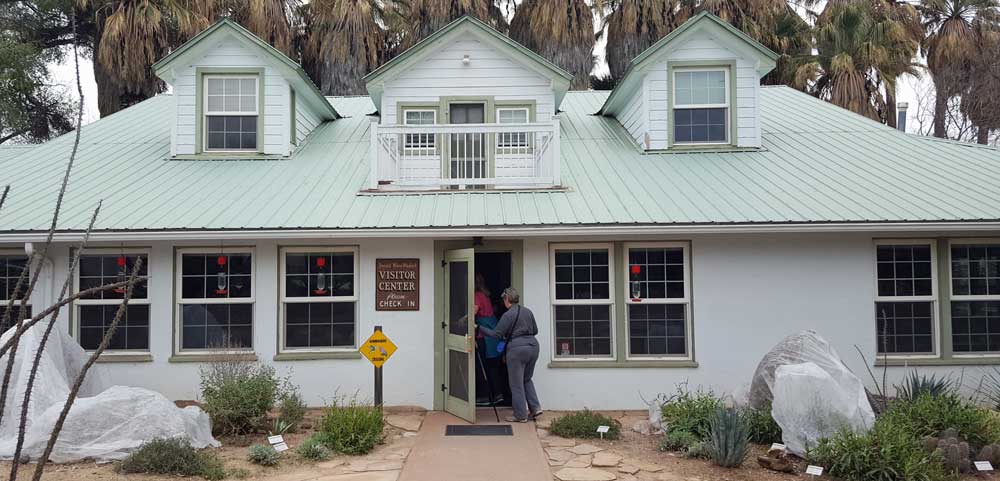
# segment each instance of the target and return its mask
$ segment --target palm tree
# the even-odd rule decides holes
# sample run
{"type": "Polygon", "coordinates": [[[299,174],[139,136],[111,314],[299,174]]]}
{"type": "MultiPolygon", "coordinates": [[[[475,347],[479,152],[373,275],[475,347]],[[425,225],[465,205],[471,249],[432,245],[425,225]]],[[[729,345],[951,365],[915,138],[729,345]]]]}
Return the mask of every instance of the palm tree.
{"type": "Polygon", "coordinates": [[[594,66],[593,50],[596,40],[593,21],[593,12],[585,0],[524,0],[517,10],[510,25],[510,37],[524,45],[571,73],[574,77],[570,86],[574,89],[587,89],[590,84],[590,74],[594,66]]]}
{"type": "Polygon", "coordinates": [[[919,8],[923,16],[923,23],[926,34],[922,47],[926,54],[928,67],[936,90],[934,114],[934,137],[943,138],[947,137],[946,124],[947,106],[950,99],[961,94],[964,87],[968,82],[971,65],[975,62],[975,57],[977,37],[974,25],[977,21],[990,22],[997,14],[997,0],[924,0],[919,8]]]}
{"type": "Polygon", "coordinates": [[[411,0],[397,3],[395,8],[407,27],[399,48],[404,49],[409,47],[437,31],[452,21],[466,15],[472,16],[489,24],[501,32],[506,32],[508,28],[506,17],[497,2],[493,0],[411,0]]]}
{"type": "Polygon", "coordinates": [[[204,0],[196,2],[199,7],[199,13],[205,17],[212,19],[228,17],[239,23],[253,33],[279,50],[289,55],[293,53],[292,47],[295,34],[295,21],[300,4],[300,0],[204,0]]]}
{"type": "Polygon", "coordinates": [[[362,79],[366,74],[375,69],[386,56],[386,34],[382,27],[384,13],[381,2],[377,0],[313,0],[304,9],[307,28],[304,58],[325,95],[363,94],[366,90],[362,79]]]}
{"type": "Polygon", "coordinates": [[[846,0],[828,3],[818,18],[815,33],[817,54],[812,61],[799,67],[796,76],[796,86],[811,90],[813,94],[837,105],[879,121],[889,122],[890,111],[887,104],[894,100],[895,78],[902,73],[916,73],[911,54],[916,51],[916,39],[898,19],[898,14],[881,4],[868,0],[846,0]]]}
{"type": "Polygon", "coordinates": [[[607,39],[606,56],[611,76],[616,81],[621,79],[626,72],[632,59],[683,23],[688,17],[688,11],[681,8],[680,0],[614,0],[608,2],[611,12],[606,19],[607,29],[607,39]]]}
{"type": "Polygon", "coordinates": [[[990,132],[1000,129],[1000,94],[1000,62],[996,62],[1000,55],[1000,33],[995,25],[985,25],[979,24],[977,30],[977,46],[974,53],[970,70],[969,81],[961,97],[960,109],[977,128],[977,143],[986,145],[989,141],[990,132]]]}

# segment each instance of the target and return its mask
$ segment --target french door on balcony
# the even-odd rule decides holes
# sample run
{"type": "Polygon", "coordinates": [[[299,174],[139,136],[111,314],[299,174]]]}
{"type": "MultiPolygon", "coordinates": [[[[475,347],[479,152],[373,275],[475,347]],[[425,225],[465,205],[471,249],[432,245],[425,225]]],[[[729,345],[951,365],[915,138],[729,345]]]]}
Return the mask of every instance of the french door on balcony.
{"type": "MultiPolygon", "coordinates": [[[[448,162],[447,169],[449,177],[453,179],[474,179],[491,177],[489,166],[488,133],[452,133],[450,136],[448,162]]],[[[451,124],[482,124],[486,122],[486,105],[482,103],[450,103],[449,108],[449,119],[451,124]]]]}

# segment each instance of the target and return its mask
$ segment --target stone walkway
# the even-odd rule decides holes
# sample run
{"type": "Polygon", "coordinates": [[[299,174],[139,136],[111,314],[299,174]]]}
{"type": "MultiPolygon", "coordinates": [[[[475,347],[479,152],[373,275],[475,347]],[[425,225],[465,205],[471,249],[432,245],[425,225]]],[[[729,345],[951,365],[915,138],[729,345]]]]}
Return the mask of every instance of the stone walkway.
{"type": "MultiPolygon", "coordinates": [[[[444,436],[445,428],[448,424],[468,424],[462,420],[444,412],[430,412],[426,416],[416,441],[398,481],[552,481],[551,475],[533,423],[512,423],[513,436],[444,436]]],[[[477,424],[496,424],[492,410],[480,410],[477,424]]]]}
{"type": "Polygon", "coordinates": [[[544,449],[553,476],[560,481],[602,481],[677,480],[676,476],[663,472],[663,467],[659,465],[626,458],[622,455],[585,442],[581,442],[552,435],[547,430],[551,418],[546,415],[536,422],[537,434],[544,449]]]}

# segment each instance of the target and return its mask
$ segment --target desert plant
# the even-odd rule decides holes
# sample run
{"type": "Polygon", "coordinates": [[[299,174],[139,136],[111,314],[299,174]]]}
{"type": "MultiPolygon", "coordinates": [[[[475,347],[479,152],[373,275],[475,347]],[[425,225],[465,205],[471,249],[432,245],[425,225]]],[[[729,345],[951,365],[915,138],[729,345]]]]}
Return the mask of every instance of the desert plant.
{"type": "Polygon", "coordinates": [[[724,467],[739,467],[748,453],[750,429],[745,416],[740,410],[734,409],[718,408],[710,421],[710,432],[707,449],[710,456],[717,465],[724,467]]]}
{"type": "Polygon", "coordinates": [[[201,370],[202,408],[210,415],[214,432],[226,435],[237,435],[252,432],[261,427],[266,419],[266,415],[280,396],[283,383],[277,376],[274,368],[262,363],[244,360],[239,357],[232,356],[208,363],[201,370]]]}
{"type": "Polygon", "coordinates": [[[297,449],[297,453],[303,458],[313,460],[322,460],[327,459],[330,455],[330,451],[324,444],[323,440],[315,435],[306,439],[297,449]]]}
{"type": "Polygon", "coordinates": [[[958,434],[957,430],[949,429],[944,431],[937,436],[927,436],[922,439],[922,443],[925,451],[932,453],[936,456],[941,459],[944,465],[949,471],[961,473],[968,473],[972,471],[971,449],[968,442],[961,439],[958,434]]]}
{"type": "Polygon", "coordinates": [[[666,430],[685,431],[696,435],[701,439],[705,439],[709,436],[711,419],[717,410],[723,406],[723,401],[712,392],[699,390],[691,392],[682,384],[678,390],[661,408],[661,418],[666,430]]]}
{"type": "Polygon", "coordinates": [[[821,440],[815,449],[809,452],[809,459],[815,464],[823,465],[832,476],[852,481],[946,481],[954,477],[945,467],[942,459],[935,452],[928,453],[921,444],[920,439],[914,436],[910,427],[893,419],[880,418],[868,433],[857,433],[844,429],[831,438],[821,440]]]}
{"type": "Polygon", "coordinates": [[[955,429],[959,436],[976,449],[988,444],[1000,441],[1000,419],[989,410],[978,407],[954,394],[945,394],[934,396],[924,393],[912,401],[898,400],[890,404],[888,409],[879,419],[879,423],[890,424],[910,431],[915,439],[920,439],[925,436],[935,436],[948,429],[955,429]]]}
{"type": "Polygon", "coordinates": [[[292,424],[280,418],[277,418],[272,421],[272,425],[270,431],[269,429],[269,434],[273,436],[276,435],[282,435],[290,431],[293,426],[292,424]]]}
{"type": "Polygon", "coordinates": [[[744,413],[750,430],[750,441],[757,444],[768,444],[782,442],[782,432],[780,427],[774,420],[771,413],[771,407],[769,403],[766,407],[759,409],[748,408],[744,413]]]}
{"type": "Polygon", "coordinates": [[[619,422],[605,415],[593,412],[588,409],[581,411],[567,414],[552,421],[549,429],[552,433],[565,438],[598,438],[602,435],[597,432],[598,426],[608,426],[608,432],[603,434],[604,439],[614,440],[619,438],[621,427],[619,422]]]}
{"type": "Polygon", "coordinates": [[[909,373],[904,379],[903,382],[894,386],[896,390],[897,398],[910,401],[915,400],[924,394],[931,396],[938,396],[952,394],[955,392],[955,385],[952,380],[946,377],[937,378],[937,375],[923,375],[914,370],[909,373]]]}
{"type": "Polygon", "coordinates": [[[664,435],[659,447],[661,451],[677,451],[686,452],[692,446],[702,441],[697,435],[686,431],[678,430],[669,430],[664,435]]]}
{"type": "Polygon", "coordinates": [[[219,459],[213,454],[209,452],[201,452],[192,447],[187,440],[177,438],[171,439],[154,439],[144,444],[126,458],[117,466],[117,470],[123,474],[146,473],[185,476],[201,476],[210,480],[217,480],[225,477],[225,472],[219,459]]]}
{"type": "Polygon", "coordinates": [[[283,395],[279,401],[279,419],[289,424],[288,432],[295,432],[302,421],[304,420],[307,408],[300,394],[295,390],[290,390],[283,395]]]}
{"type": "Polygon", "coordinates": [[[273,466],[277,465],[280,459],[280,454],[271,446],[259,444],[254,444],[248,448],[248,460],[253,463],[263,466],[273,466]]]}
{"type": "Polygon", "coordinates": [[[323,434],[320,438],[325,445],[337,452],[354,455],[367,453],[382,441],[384,424],[382,412],[380,408],[369,403],[358,401],[356,397],[349,398],[339,397],[334,399],[320,423],[320,430],[323,434]]]}

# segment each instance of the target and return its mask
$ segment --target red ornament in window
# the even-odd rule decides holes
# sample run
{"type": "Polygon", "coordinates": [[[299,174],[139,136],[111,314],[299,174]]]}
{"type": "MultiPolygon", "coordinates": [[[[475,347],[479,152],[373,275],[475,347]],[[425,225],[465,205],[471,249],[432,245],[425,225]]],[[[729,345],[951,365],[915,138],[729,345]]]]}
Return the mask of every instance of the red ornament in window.
{"type": "Polygon", "coordinates": [[[630,284],[630,293],[631,297],[634,302],[641,302],[641,284],[639,280],[639,276],[641,272],[641,265],[632,265],[630,269],[632,277],[630,284]]]}
{"type": "Polygon", "coordinates": [[[632,265],[631,268],[631,274],[634,275],[639,275],[641,272],[641,266],[637,265],[632,265]]]}
{"type": "Polygon", "coordinates": [[[314,291],[315,294],[320,295],[325,295],[327,292],[327,282],[326,278],[327,276],[323,269],[326,265],[326,257],[318,257],[316,260],[316,264],[318,272],[317,287],[314,291]]]}
{"type": "MultiPolygon", "coordinates": [[[[127,264],[127,260],[124,255],[120,255],[116,261],[118,267],[117,280],[116,282],[125,282],[127,279],[127,270],[126,268],[127,264]]],[[[123,294],[126,290],[124,286],[121,286],[114,289],[112,291],[119,294],[123,294]]]]}
{"type": "Polygon", "coordinates": [[[215,293],[219,295],[224,295],[228,294],[226,269],[227,257],[221,254],[217,259],[217,264],[219,268],[217,275],[217,288],[215,293]]]}

